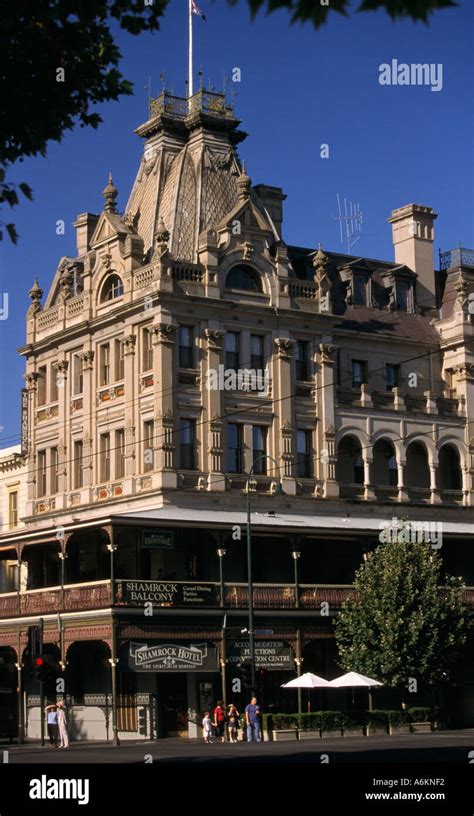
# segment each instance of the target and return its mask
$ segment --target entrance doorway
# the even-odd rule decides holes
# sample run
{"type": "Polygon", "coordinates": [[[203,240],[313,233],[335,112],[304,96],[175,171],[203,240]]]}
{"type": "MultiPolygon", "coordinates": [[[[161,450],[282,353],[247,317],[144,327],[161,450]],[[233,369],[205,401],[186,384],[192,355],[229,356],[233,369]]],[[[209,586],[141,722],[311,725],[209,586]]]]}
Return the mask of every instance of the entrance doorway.
{"type": "Polygon", "coordinates": [[[187,689],[187,673],[169,673],[157,674],[158,721],[159,737],[172,736],[188,736],[188,712],[187,689]]]}

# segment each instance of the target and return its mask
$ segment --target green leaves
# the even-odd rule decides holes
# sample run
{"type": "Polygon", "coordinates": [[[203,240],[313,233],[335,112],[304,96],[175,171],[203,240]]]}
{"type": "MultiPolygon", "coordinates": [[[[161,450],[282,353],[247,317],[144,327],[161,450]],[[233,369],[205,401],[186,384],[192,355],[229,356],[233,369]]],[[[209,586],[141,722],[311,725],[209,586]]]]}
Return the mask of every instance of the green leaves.
{"type": "MultiPolygon", "coordinates": [[[[329,11],[335,11],[347,17],[350,0],[331,0],[327,5],[323,5],[317,0],[247,0],[253,19],[261,9],[268,14],[276,10],[285,9],[291,12],[291,22],[312,23],[317,30],[326,22],[329,11]]],[[[458,6],[454,0],[361,0],[360,4],[355,10],[359,12],[374,11],[383,8],[393,20],[400,18],[410,18],[414,21],[421,21],[427,23],[431,14],[438,9],[458,6]]],[[[237,0],[227,0],[232,5],[236,5],[237,0]]]]}
{"type": "Polygon", "coordinates": [[[353,670],[376,678],[391,686],[406,686],[409,678],[416,678],[428,684],[434,683],[442,678],[447,668],[456,658],[465,641],[468,627],[467,613],[462,600],[463,586],[461,579],[448,576],[441,581],[442,562],[438,553],[425,543],[396,542],[379,545],[357,572],[355,582],[356,594],[345,602],[335,622],[335,629],[342,667],[347,671],[353,670]]]}
{"type": "MultiPolygon", "coordinates": [[[[0,181],[0,201],[15,207],[20,199],[12,185],[5,184],[5,172],[10,165],[26,156],[45,155],[49,141],[60,141],[65,132],[79,123],[84,127],[97,128],[102,120],[98,113],[89,113],[89,105],[120,98],[133,92],[132,84],[122,76],[119,67],[122,56],[109,27],[116,19],[122,29],[134,35],[158,29],[169,0],[155,0],[150,6],[139,0],[62,0],[56,3],[49,0],[23,0],[19,3],[4,4],[0,21],[0,163],[2,170],[0,181]]],[[[32,194],[29,185],[23,183],[18,186],[25,197],[31,199],[32,194]]],[[[5,228],[12,241],[18,240],[12,224],[5,228]]]]}

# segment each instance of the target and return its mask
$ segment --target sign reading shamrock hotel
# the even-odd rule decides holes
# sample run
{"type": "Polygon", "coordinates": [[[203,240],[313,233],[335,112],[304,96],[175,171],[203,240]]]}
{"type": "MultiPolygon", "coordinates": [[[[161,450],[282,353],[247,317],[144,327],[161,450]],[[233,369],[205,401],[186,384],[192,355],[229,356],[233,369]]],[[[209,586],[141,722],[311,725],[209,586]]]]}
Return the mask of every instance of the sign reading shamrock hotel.
{"type": "Polygon", "coordinates": [[[142,672],[150,671],[155,672],[197,672],[216,671],[218,667],[216,648],[205,643],[178,644],[174,643],[156,643],[130,642],[128,665],[133,671],[142,672]]]}

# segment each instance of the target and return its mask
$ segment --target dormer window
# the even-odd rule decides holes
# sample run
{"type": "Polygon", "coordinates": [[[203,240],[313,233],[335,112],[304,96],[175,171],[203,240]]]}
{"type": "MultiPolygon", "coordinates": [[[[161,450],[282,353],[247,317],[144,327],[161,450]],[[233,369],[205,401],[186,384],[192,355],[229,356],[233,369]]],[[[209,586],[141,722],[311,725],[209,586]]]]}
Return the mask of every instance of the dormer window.
{"type": "Polygon", "coordinates": [[[411,282],[404,280],[397,280],[395,284],[395,301],[396,309],[398,310],[407,312],[412,310],[412,287],[411,282]]]}
{"type": "Polygon", "coordinates": [[[237,289],[256,292],[262,292],[262,286],[259,274],[249,266],[243,264],[239,264],[231,269],[227,275],[225,286],[226,289],[237,289]]]}
{"type": "Polygon", "coordinates": [[[353,305],[368,306],[368,279],[366,275],[354,273],[353,278],[353,305]]]}
{"type": "Polygon", "coordinates": [[[123,283],[121,279],[118,275],[113,274],[107,278],[103,286],[100,301],[103,303],[110,301],[122,296],[124,293],[123,283]]]}

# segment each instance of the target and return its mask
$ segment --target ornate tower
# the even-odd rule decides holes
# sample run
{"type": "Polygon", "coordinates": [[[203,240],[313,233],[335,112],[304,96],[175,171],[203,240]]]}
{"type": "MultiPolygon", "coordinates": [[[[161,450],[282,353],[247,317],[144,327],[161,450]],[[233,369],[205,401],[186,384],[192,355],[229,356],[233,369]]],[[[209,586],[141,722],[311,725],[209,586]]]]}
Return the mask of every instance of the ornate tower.
{"type": "Polygon", "coordinates": [[[216,228],[222,218],[233,209],[239,199],[238,178],[241,172],[235,148],[247,135],[237,129],[240,122],[235,117],[223,94],[200,89],[190,100],[173,96],[165,91],[150,103],[150,119],[136,130],[137,134],[145,139],[144,153],[125,213],[125,219],[143,239],[146,255],[152,251],[157,234],[164,226],[170,235],[169,249],[173,258],[193,262],[197,260],[198,237],[203,231],[216,228]]]}

